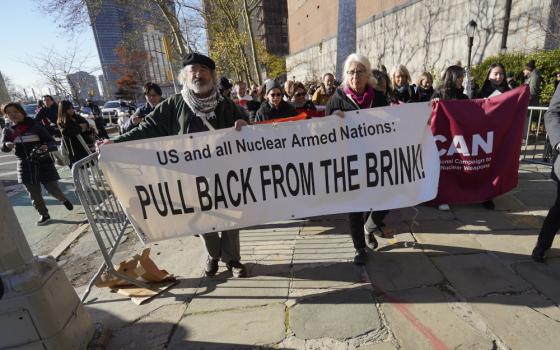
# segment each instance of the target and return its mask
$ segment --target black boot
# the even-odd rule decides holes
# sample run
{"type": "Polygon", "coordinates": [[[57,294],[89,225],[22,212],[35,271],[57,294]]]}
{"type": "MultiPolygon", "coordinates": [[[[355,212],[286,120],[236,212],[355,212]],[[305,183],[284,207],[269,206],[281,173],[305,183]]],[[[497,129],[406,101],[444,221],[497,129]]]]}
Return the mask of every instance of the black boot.
{"type": "Polygon", "coordinates": [[[356,254],[354,258],[354,264],[361,266],[366,264],[367,256],[366,250],[362,248],[363,249],[360,249],[356,250],[356,254]]]}
{"type": "Polygon", "coordinates": [[[543,263],[545,262],[545,251],[537,247],[535,247],[532,252],[531,256],[534,262],[543,263]]]}

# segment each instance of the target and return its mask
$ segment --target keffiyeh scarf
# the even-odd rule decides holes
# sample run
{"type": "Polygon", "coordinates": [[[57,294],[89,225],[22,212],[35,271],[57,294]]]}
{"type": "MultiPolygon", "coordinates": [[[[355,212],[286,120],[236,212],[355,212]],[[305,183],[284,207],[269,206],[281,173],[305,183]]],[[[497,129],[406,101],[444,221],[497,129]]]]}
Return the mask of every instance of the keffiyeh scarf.
{"type": "Polygon", "coordinates": [[[204,98],[197,97],[192,90],[188,89],[185,85],[181,91],[182,97],[189,107],[195,114],[197,116],[208,120],[216,118],[215,111],[217,104],[223,100],[223,96],[219,93],[217,88],[214,86],[212,91],[208,97],[204,98]]]}

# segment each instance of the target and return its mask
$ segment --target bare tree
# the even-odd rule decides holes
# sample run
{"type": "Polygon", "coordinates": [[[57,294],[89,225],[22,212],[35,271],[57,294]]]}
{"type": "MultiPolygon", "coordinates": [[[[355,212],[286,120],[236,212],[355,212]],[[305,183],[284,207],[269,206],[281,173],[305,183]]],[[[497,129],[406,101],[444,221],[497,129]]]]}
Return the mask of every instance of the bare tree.
{"type": "Polygon", "coordinates": [[[87,56],[79,54],[79,45],[74,45],[71,50],[62,52],[52,49],[41,50],[41,53],[34,56],[22,62],[34,70],[48,85],[53,87],[56,91],[68,96],[72,96],[75,100],[79,100],[79,90],[68,82],[67,75],[80,71],[90,74],[99,71],[99,68],[87,66],[87,56]]]}

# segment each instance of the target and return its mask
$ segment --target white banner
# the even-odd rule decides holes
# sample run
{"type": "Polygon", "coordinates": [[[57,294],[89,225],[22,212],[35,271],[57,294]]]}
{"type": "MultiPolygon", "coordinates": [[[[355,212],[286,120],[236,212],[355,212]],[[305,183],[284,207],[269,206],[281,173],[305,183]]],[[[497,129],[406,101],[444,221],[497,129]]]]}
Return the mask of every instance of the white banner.
{"type": "Polygon", "coordinates": [[[179,236],[205,233],[245,227],[274,221],[336,213],[389,209],[411,206],[433,199],[437,192],[439,172],[439,156],[427,122],[432,110],[427,102],[348,112],[344,119],[334,116],[301,121],[243,127],[239,132],[232,128],[187,135],[180,135],[107,145],[101,149],[100,165],[110,185],[136,229],[148,240],[159,240],[179,236]]]}

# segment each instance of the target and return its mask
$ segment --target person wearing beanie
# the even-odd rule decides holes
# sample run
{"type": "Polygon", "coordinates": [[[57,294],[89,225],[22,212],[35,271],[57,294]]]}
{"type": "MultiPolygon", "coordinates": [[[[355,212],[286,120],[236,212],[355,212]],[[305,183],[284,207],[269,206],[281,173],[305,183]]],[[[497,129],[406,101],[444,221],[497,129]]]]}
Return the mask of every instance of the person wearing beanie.
{"type": "Polygon", "coordinates": [[[231,98],[231,91],[233,86],[227,77],[222,77],[219,82],[218,85],[219,92],[225,97],[231,98]]]}
{"type": "Polygon", "coordinates": [[[526,79],[525,84],[529,85],[530,93],[530,97],[529,106],[539,106],[539,98],[541,90],[541,86],[542,78],[540,73],[537,69],[535,60],[530,60],[524,65],[523,73],[526,79]]]}
{"type": "Polygon", "coordinates": [[[266,101],[264,102],[256,113],[255,118],[255,122],[278,118],[292,117],[298,114],[294,107],[283,99],[281,86],[274,80],[268,80],[265,84],[265,97],[266,101]]]}
{"type": "MultiPolygon", "coordinates": [[[[145,117],[136,128],[111,140],[104,140],[99,146],[104,144],[130,141],[149,138],[209,131],[234,127],[237,131],[247,124],[248,117],[244,111],[230,99],[219,93],[215,62],[210,58],[200,53],[191,53],[183,58],[183,67],[179,74],[179,80],[183,86],[181,92],[170,97],[156,106],[154,110],[145,117]]],[[[234,277],[246,277],[246,269],[240,262],[240,249],[239,230],[228,230],[219,232],[212,232],[201,235],[207,254],[207,260],[204,268],[207,276],[212,276],[217,273],[219,260],[223,261],[234,277]]]]}

